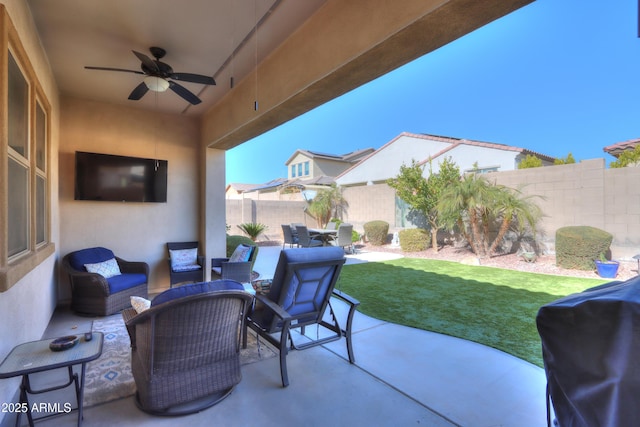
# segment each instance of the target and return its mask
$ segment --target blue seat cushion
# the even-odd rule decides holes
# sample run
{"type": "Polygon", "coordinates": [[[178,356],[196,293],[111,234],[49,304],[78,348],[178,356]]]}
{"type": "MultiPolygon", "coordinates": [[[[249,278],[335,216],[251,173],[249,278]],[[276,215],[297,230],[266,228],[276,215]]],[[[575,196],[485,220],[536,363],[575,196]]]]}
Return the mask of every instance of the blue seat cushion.
{"type": "Polygon", "coordinates": [[[151,303],[151,306],[153,306],[167,302],[176,299],[188,296],[214,291],[235,290],[239,290],[243,291],[244,287],[239,282],[232,280],[215,280],[217,281],[203,282],[184,285],[169,289],[161,293],[154,298],[151,303]]]}
{"type": "Polygon", "coordinates": [[[108,284],[110,289],[110,293],[112,294],[146,283],[147,279],[145,274],[137,273],[129,273],[113,276],[107,279],[108,284]]]}
{"type": "Polygon", "coordinates": [[[115,258],[114,253],[110,250],[103,247],[96,247],[80,250],[72,253],[69,258],[70,265],[76,270],[81,271],[86,271],[85,264],[94,264],[103,262],[115,258]]]}

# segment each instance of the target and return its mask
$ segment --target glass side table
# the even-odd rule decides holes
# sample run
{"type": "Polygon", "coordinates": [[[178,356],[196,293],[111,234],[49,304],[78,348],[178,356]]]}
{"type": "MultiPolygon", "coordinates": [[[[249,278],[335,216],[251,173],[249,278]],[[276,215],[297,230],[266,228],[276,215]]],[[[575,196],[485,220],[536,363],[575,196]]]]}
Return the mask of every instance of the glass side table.
{"type": "Polygon", "coordinates": [[[55,339],[48,339],[24,343],[17,346],[9,353],[0,366],[0,379],[22,376],[19,404],[17,412],[16,426],[19,426],[22,412],[26,412],[30,426],[35,425],[28,399],[28,394],[39,394],[65,388],[74,383],[78,407],[78,426],[81,426],[83,415],[83,398],[86,364],[100,357],[102,353],[103,337],[102,332],[92,332],[92,339],[88,341],[81,335],[78,343],[72,348],[61,351],[52,351],[48,345],[55,339]],[[29,380],[29,374],[56,369],[64,367],[68,368],[69,381],[65,384],[40,390],[32,390],[29,380]],[[73,373],[73,365],[81,365],[80,377],[73,373]]]}

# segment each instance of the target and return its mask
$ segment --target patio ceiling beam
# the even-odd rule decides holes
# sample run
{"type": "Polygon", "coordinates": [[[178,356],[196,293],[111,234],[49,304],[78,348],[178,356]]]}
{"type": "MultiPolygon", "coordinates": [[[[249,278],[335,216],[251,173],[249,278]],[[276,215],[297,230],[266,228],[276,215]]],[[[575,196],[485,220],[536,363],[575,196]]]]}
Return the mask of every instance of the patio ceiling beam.
{"type": "Polygon", "coordinates": [[[383,0],[330,0],[294,33],[273,53],[258,65],[257,72],[237,84],[225,98],[205,114],[203,121],[203,143],[208,147],[227,150],[240,144],[403,65],[527,4],[534,0],[405,0],[398,2],[383,0]],[[254,110],[254,102],[258,102],[258,109],[254,110]]]}

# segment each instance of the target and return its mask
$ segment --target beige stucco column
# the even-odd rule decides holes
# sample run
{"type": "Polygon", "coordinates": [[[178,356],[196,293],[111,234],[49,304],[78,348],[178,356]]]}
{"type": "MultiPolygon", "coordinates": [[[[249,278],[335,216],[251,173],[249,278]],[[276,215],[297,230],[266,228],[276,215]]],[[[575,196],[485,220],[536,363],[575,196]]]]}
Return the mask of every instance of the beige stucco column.
{"type": "Polygon", "coordinates": [[[211,258],[216,257],[224,257],[226,252],[226,236],[225,191],[225,151],[216,149],[204,148],[203,158],[204,164],[202,168],[204,177],[202,181],[203,185],[202,190],[202,219],[201,217],[203,249],[202,252],[205,257],[205,280],[210,280],[211,270],[211,258]]]}

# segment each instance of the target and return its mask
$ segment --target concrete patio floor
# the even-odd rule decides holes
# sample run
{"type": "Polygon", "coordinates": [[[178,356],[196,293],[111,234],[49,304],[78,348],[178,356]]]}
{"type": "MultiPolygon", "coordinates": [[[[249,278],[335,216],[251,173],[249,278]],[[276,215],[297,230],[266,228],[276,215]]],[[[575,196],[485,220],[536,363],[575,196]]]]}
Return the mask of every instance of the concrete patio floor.
{"type": "MultiPolygon", "coordinates": [[[[348,364],[345,340],[302,351],[292,351],[287,358],[291,385],[285,389],[281,386],[278,359],[274,357],[242,367],[243,379],[230,396],[219,404],[200,413],[176,418],[153,417],[137,409],[132,397],[84,409],[84,427],[121,425],[150,426],[299,426],[371,426],[378,425],[401,426],[405,425],[491,427],[495,426],[538,427],[546,424],[545,390],[546,382],[544,370],[500,351],[464,340],[388,323],[357,313],[354,322],[354,346],[356,365],[348,364]]],[[[280,247],[261,247],[255,267],[264,279],[272,277],[280,247]]],[[[77,412],[39,422],[41,426],[76,425],[77,412]]],[[[348,256],[348,263],[382,260],[382,254],[361,253],[348,256]]],[[[56,323],[55,315],[47,333],[51,336],[67,333],[64,322],[56,323]]]]}

